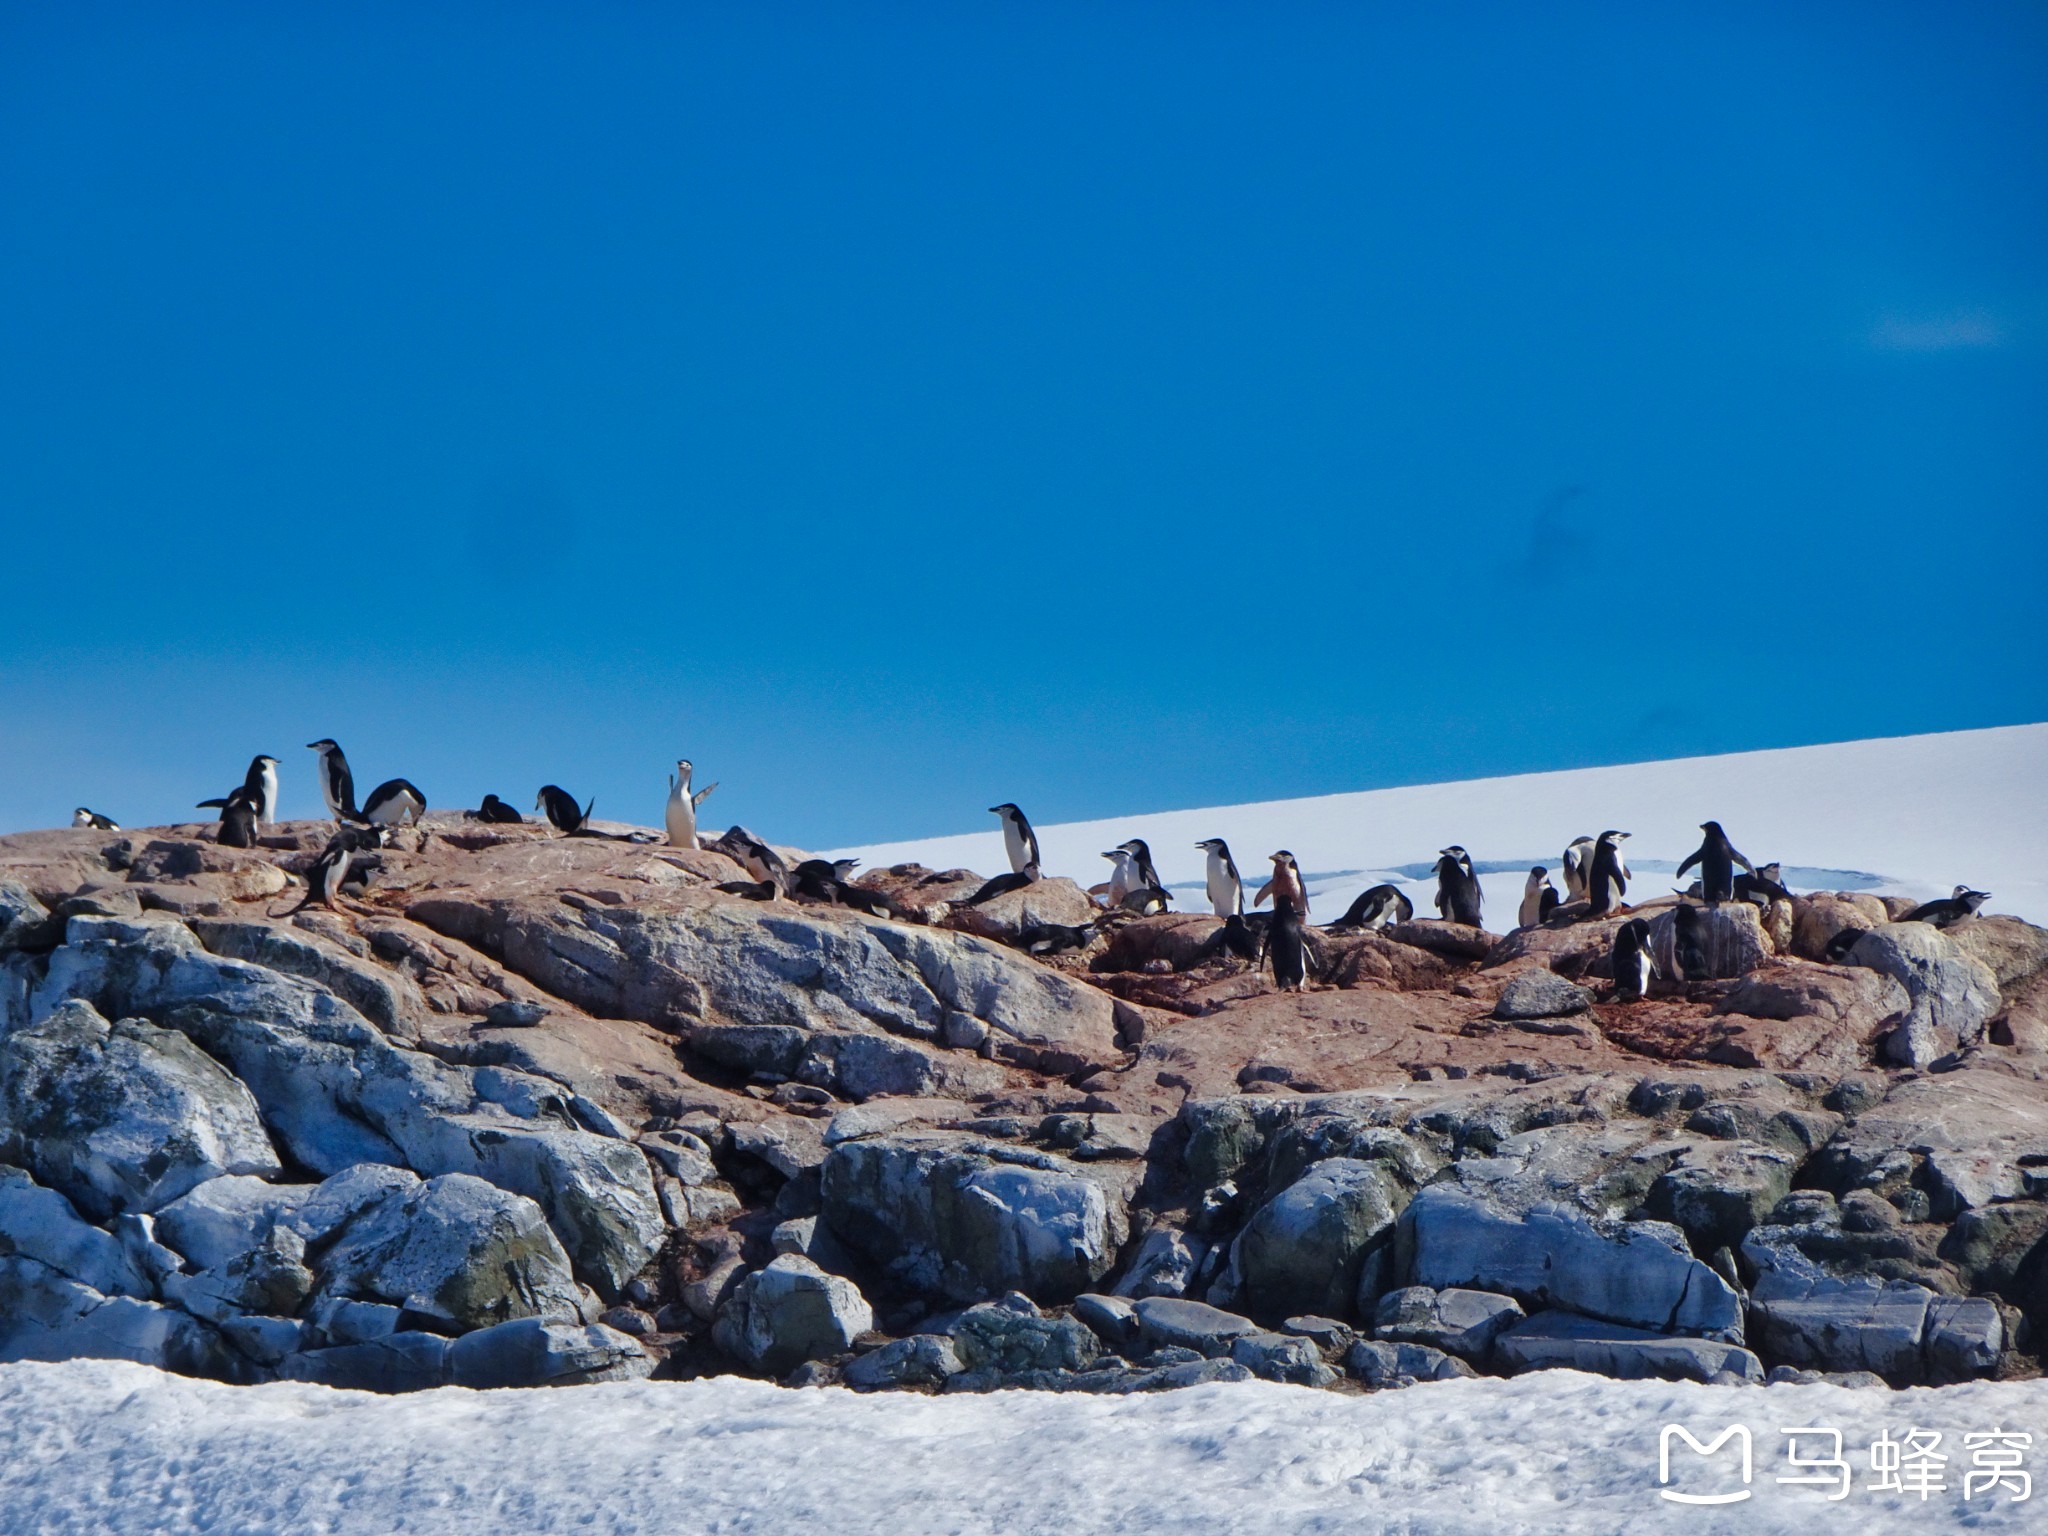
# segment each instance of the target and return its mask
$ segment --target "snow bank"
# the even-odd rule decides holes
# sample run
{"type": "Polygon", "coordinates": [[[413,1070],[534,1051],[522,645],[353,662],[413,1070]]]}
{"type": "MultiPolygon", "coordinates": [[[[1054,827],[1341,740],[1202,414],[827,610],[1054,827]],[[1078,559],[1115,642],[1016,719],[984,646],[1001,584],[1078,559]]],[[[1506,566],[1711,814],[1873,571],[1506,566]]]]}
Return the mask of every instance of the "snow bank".
{"type": "MultiPolygon", "coordinates": [[[[1203,857],[1192,845],[1208,836],[1226,837],[1247,880],[1263,883],[1271,851],[1289,847],[1307,872],[1359,871],[1356,877],[1311,882],[1316,917],[1333,918],[1352,895],[1395,866],[1427,864],[1444,845],[1463,844],[1479,862],[1512,861],[1523,871],[1485,880],[1489,925],[1509,928],[1527,866],[1541,862],[1556,871],[1561,850],[1574,837],[1616,827],[1634,834],[1627,848],[1643,896],[1667,893],[1673,883],[1649,867],[1676,864],[1699,844],[1698,823],[1717,818],[1749,857],[1819,871],[1870,872],[1874,881],[1812,880],[1794,886],[1853,885],[1925,899],[1964,883],[1994,893],[1988,908],[2048,924],[2048,726],[2039,724],[1427,785],[1038,827],[1048,872],[1096,883],[1108,874],[1099,852],[1131,836],[1145,837],[1168,883],[1200,881],[1203,857]]],[[[913,860],[934,867],[1007,868],[999,831],[990,817],[990,831],[843,850],[874,867],[913,860]]],[[[1179,904],[1201,910],[1200,891],[1188,891],[1179,904]]],[[[1419,880],[1410,893],[1434,889],[1419,880]]]]}
{"type": "MultiPolygon", "coordinates": [[[[2027,1469],[2048,1474],[2048,1384],[1988,1384],[1894,1393],[1819,1386],[1750,1389],[1616,1382],[1569,1372],[1443,1383],[1360,1397],[1252,1382],[1121,1400],[1025,1393],[939,1398],[789,1390],[733,1378],[484,1394],[450,1389],[390,1399],[292,1384],[237,1389],[108,1361],[0,1366],[0,1534],[153,1533],[505,1533],[889,1532],[1087,1533],[1516,1532],[1926,1532],[1968,1521],[1981,1532],[2040,1530],[2044,1502],[2011,1503],[2009,1488],[1963,1498],[1964,1433],[2013,1428],[2034,1433],[2027,1469]],[[1663,1501],[1657,1486],[1659,1430],[1675,1421],[1706,1442],[1731,1423],[1750,1428],[1755,1460],[1748,1501],[1714,1510],[1663,1501]],[[1915,1428],[1941,1431],[1948,1488],[1929,1497],[1869,1491],[1868,1442],[1915,1428]],[[1784,1486],[1784,1425],[1839,1428],[1855,1475],[1848,1498],[1828,1504],[1821,1488],[1784,1486]]],[[[1732,1445],[1706,1460],[1679,1445],[1673,1455],[1675,1491],[1741,1491],[1732,1445]]]]}

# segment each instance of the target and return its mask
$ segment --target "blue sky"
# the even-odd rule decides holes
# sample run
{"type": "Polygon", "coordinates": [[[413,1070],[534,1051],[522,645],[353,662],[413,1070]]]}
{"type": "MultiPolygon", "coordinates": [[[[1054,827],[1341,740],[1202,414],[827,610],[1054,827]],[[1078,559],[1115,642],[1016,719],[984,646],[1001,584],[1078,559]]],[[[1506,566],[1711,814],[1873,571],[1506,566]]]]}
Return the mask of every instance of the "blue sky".
{"type": "Polygon", "coordinates": [[[403,773],[447,806],[561,783],[613,816],[654,821],[676,755],[725,784],[705,815],[813,846],[975,829],[1002,798],[1045,820],[2048,718],[2048,12],[2036,5],[1520,6],[1276,4],[50,6],[0,2],[0,829],[55,824],[82,801],[140,825],[231,786],[256,750],[284,758],[287,810],[315,809],[307,740],[340,738],[364,783],[403,773]]]}

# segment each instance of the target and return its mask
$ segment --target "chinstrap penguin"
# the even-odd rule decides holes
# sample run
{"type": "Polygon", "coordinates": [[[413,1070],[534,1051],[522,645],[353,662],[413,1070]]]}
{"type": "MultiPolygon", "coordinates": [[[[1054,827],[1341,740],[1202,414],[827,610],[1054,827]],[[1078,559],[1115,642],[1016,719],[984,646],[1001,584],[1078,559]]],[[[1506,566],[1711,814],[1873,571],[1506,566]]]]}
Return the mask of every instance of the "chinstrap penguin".
{"type": "Polygon", "coordinates": [[[222,846],[247,849],[256,846],[259,826],[259,797],[244,787],[235,790],[224,800],[216,840],[222,846]]]}
{"type": "Polygon", "coordinates": [[[1975,916],[1991,893],[1986,891],[1979,891],[1958,884],[1950,897],[1924,903],[1914,908],[1898,921],[1925,922],[1939,929],[1948,927],[1966,918],[1975,916]]]}
{"type": "Polygon", "coordinates": [[[1549,918],[1559,903],[1559,894],[1549,882],[1547,866],[1533,866],[1530,872],[1518,911],[1518,926],[1524,928],[1538,926],[1549,918]]]}
{"type": "Polygon", "coordinates": [[[1630,873],[1623,859],[1619,844],[1632,834],[1621,831],[1609,830],[1603,832],[1596,842],[1591,863],[1587,871],[1587,895],[1592,917],[1603,917],[1622,906],[1630,873]]]}
{"type": "Polygon", "coordinates": [[[1435,902],[1441,917],[1445,920],[1473,927],[1482,927],[1483,895],[1469,856],[1462,847],[1454,845],[1441,851],[1435,870],[1438,886],[1435,902]]]}
{"type": "Polygon", "coordinates": [[[1369,888],[1356,897],[1341,917],[1327,926],[1332,930],[1349,929],[1375,930],[1397,923],[1405,923],[1414,917],[1413,901],[1396,885],[1383,883],[1369,888]]]}
{"type": "Polygon", "coordinates": [[[101,831],[118,831],[122,830],[118,823],[106,816],[85,807],[77,807],[74,812],[72,825],[77,828],[89,828],[101,831]]]}
{"type": "Polygon", "coordinates": [[[1565,884],[1564,899],[1568,902],[1584,901],[1588,895],[1588,878],[1597,839],[1589,835],[1574,839],[1564,851],[1561,861],[1561,873],[1565,884]]]}
{"type": "Polygon", "coordinates": [[[1008,802],[988,808],[990,812],[999,816],[1003,826],[1006,853],[1013,873],[1022,874],[1027,866],[1042,866],[1037,837],[1027,817],[1017,805],[1008,802]]]}
{"type": "Polygon", "coordinates": [[[1701,846],[1686,858],[1677,869],[1676,877],[1682,880],[1686,872],[1697,864],[1701,872],[1701,898],[1711,907],[1731,901],[1735,898],[1735,866],[1739,865],[1753,875],[1757,872],[1752,862],[1735,848],[1718,822],[1711,820],[1700,825],[1704,838],[1701,846]]]}
{"type": "Polygon", "coordinates": [[[524,824],[524,818],[517,810],[494,794],[486,794],[479,808],[465,813],[465,818],[489,824],[524,824]]]}
{"type": "MultiPolygon", "coordinates": [[[[249,795],[257,810],[258,824],[266,827],[277,820],[278,760],[267,755],[257,755],[250,763],[241,789],[249,795]]],[[[228,797],[218,797],[197,802],[199,808],[225,809],[229,802],[228,797]]]]}
{"type": "Polygon", "coordinates": [[[1215,916],[1226,918],[1243,913],[1243,883],[1225,840],[1221,838],[1209,838],[1194,846],[1207,853],[1206,878],[1206,894],[1215,916]]]}
{"type": "Polygon", "coordinates": [[[670,790],[665,812],[665,824],[668,845],[688,849],[698,849],[697,812],[702,803],[719,785],[715,782],[699,791],[692,791],[693,764],[688,759],[678,759],[676,765],[676,772],[670,776],[670,790]]]}
{"type": "Polygon", "coordinates": [[[1708,954],[1707,938],[1702,921],[1700,908],[1682,902],[1674,911],[1673,963],[1679,978],[1686,981],[1702,981],[1711,979],[1712,970],[1708,954]]]}
{"type": "Polygon", "coordinates": [[[1254,906],[1263,905],[1269,898],[1273,901],[1276,913],[1284,907],[1289,907],[1305,918],[1309,911],[1309,900],[1296,858],[1290,851],[1283,849],[1270,855],[1274,873],[1254,898],[1254,906]]]}
{"type": "Polygon", "coordinates": [[[352,775],[344,753],[332,738],[323,738],[306,745],[318,755],[316,774],[325,804],[331,817],[338,821],[359,820],[355,804],[352,775]]]}
{"type": "Polygon", "coordinates": [[[1611,961],[1615,984],[1615,1001],[1636,1002],[1646,995],[1650,980],[1658,974],[1651,946],[1648,922],[1640,918],[1632,918],[1622,924],[1615,934],[1611,952],[1611,961]]]}

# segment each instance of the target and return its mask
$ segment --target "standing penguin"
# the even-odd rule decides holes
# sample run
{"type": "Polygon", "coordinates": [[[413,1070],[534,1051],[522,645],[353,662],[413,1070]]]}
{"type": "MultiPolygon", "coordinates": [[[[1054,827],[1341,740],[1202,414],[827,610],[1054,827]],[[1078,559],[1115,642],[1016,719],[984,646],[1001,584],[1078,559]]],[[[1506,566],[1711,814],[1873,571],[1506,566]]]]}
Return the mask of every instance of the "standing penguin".
{"type": "MultiPolygon", "coordinates": [[[[258,755],[250,763],[241,789],[247,793],[256,809],[259,826],[268,826],[276,821],[278,800],[278,759],[265,755],[258,755]]],[[[227,808],[230,797],[220,797],[197,802],[199,808],[227,808]]]]}
{"type": "Polygon", "coordinates": [[[1559,902],[1558,893],[1548,880],[1548,869],[1543,866],[1536,866],[1531,869],[1518,912],[1518,926],[1524,928],[1536,926],[1548,919],[1559,902]]]}
{"type": "Polygon", "coordinates": [[[1562,856],[1561,871],[1565,884],[1565,901],[1572,902],[1585,900],[1588,895],[1588,876],[1597,840],[1591,836],[1581,836],[1568,845],[1562,856]]]}
{"type": "Polygon", "coordinates": [[[1206,892],[1215,916],[1227,918],[1243,913],[1243,884],[1226,841],[1221,838],[1209,838],[1195,846],[1207,853],[1206,892]]]}
{"type": "Polygon", "coordinates": [[[1610,953],[1615,982],[1615,1000],[1625,1002],[1638,1001],[1646,994],[1650,980],[1657,974],[1647,922],[1640,918],[1633,918],[1622,924],[1616,933],[1610,953]]]}
{"type": "Polygon", "coordinates": [[[1702,898],[1711,907],[1733,900],[1735,892],[1734,868],[1738,863],[1753,876],[1756,872],[1755,866],[1734,847],[1717,821],[1711,820],[1699,825],[1705,836],[1701,847],[1685,859],[1676,872],[1680,880],[1696,863],[1701,869],[1702,898]]]}
{"type": "Polygon", "coordinates": [[[702,802],[719,786],[715,782],[700,791],[692,792],[693,765],[688,759],[678,759],[675,774],[671,775],[670,790],[665,816],[668,845],[694,850],[700,847],[697,830],[697,811],[702,802]]]}
{"type": "Polygon", "coordinates": [[[331,816],[339,822],[359,819],[354,797],[352,776],[343,751],[333,739],[323,738],[307,745],[318,754],[317,776],[325,803],[331,816]]]}
{"type": "Polygon", "coordinates": [[[1265,928],[1263,943],[1265,956],[1270,962],[1277,987],[1281,992],[1300,992],[1307,972],[1307,941],[1302,917],[1290,903],[1281,900],[1271,921],[1265,928]]]}
{"type": "Polygon", "coordinates": [[[1483,896],[1469,856],[1463,848],[1455,845],[1441,851],[1435,869],[1438,879],[1436,903],[1442,919],[1474,927],[1482,926],[1483,896]]]}
{"type": "Polygon", "coordinates": [[[583,831],[594,806],[594,798],[579,810],[573,796],[558,786],[551,784],[542,787],[537,798],[535,809],[544,813],[548,821],[558,830],[569,835],[575,835],[583,831]]]}
{"type": "Polygon", "coordinates": [[[256,846],[259,821],[259,795],[242,786],[225,798],[216,841],[223,846],[246,849],[256,846]]]}
{"type": "Polygon", "coordinates": [[[1038,841],[1027,817],[1017,805],[1008,802],[989,808],[990,812],[999,816],[1003,825],[1006,851],[1013,873],[1023,873],[1027,866],[1038,867],[1041,863],[1038,841]]]}
{"type": "Polygon", "coordinates": [[[1608,829],[1596,841],[1591,863],[1586,875],[1591,914],[1596,917],[1605,916],[1623,904],[1629,873],[1621,854],[1619,844],[1632,834],[1608,829]]]}
{"type": "Polygon", "coordinates": [[[1144,879],[1138,868],[1137,860],[1126,845],[1104,852],[1100,856],[1112,862],[1112,873],[1105,887],[1106,905],[1112,909],[1121,907],[1133,893],[1146,889],[1150,883],[1144,879]]]}
{"type": "Polygon", "coordinates": [[[1271,855],[1274,874],[1255,896],[1254,906],[1263,905],[1269,897],[1273,900],[1276,913],[1290,907],[1305,919],[1309,911],[1309,899],[1294,855],[1284,848],[1271,855]]]}
{"type": "Polygon", "coordinates": [[[1132,838],[1119,845],[1120,849],[1131,856],[1134,869],[1141,883],[1141,887],[1164,888],[1152,859],[1148,845],[1142,838],[1132,838]]]}

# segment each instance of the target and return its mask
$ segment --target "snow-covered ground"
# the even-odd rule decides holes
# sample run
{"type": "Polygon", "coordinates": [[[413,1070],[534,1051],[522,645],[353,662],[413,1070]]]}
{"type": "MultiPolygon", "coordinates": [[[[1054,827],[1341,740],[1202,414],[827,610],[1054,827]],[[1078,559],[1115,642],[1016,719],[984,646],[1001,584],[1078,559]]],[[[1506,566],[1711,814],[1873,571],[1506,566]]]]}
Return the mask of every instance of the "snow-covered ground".
{"type": "MultiPolygon", "coordinates": [[[[1961,1437],[1993,1431],[2031,1433],[2021,1470],[2048,1476],[2048,1385],[1986,1384],[1898,1393],[1821,1386],[1756,1388],[1613,1382],[1572,1372],[1432,1384],[1360,1397],[1253,1382],[1126,1399],[1010,1392],[984,1397],[857,1396],[840,1389],[791,1390],[739,1379],[490,1393],[451,1389],[391,1399],[296,1384],[234,1389],[110,1361],[0,1366],[0,1532],[8,1536],[174,1536],[190,1532],[538,1536],[542,1533],[832,1533],[1181,1536],[1313,1532],[1841,1532],[2042,1531],[2048,1490],[2015,1504],[2016,1484],[1963,1491],[1975,1453],[1961,1437]],[[1746,1501],[1708,1508],[1661,1498],[1658,1449],[1664,1425],[1680,1424],[1705,1444],[1733,1423],[1749,1428],[1754,1463],[1746,1501]],[[1940,1492],[1873,1492],[1870,1443],[1938,1430],[1940,1492]],[[1791,1485],[1785,1427],[1840,1430],[1851,1491],[1829,1503],[1831,1487],[1791,1485]]],[[[1737,1441],[1704,1459],[1674,1438],[1671,1491],[1709,1495],[1742,1492],[1737,1441]]],[[[1825,1435],[1796,1441],[1808,1461],[1833,1455],[1825,1435]]]]}
{"type": "MultiPolygon", "coordinates": [[[[1699,844],[1698,823],[1718,819],[1740,850],[1759,862],[1782,861],[1793,889],[1866,889],[1922,899],[1946,895],[1957,882],[1993,892],[1987,908],[2048,924],[2048,724],[2030,725],[1503,777],[1037,827],[1048,874],[1068,875],[1089,886],[1108,877],[1101,851],[1133,836],[1146,838],[1181,907],[1202,911],[1200,839],[1222,835],[1253,890],[1271,873],[1267,855],[1287,847],[1309,875],[1314,917],[1335,918],[1356,893],[1387,878],[1403,884],[1423,915],[1435,915],[1427,869],[1443,846],[1461,844],[1481,863],[1507,866],[1482,878],[1489,927],[1511,928],[1528,868],[1540,862],[1557,874],[1561,851],[1573,838],[1615,828],[1633,834],[1625,849],[1638,878],[1630,894],[1645,898],[1670,892],[1670,871],[1699,844]]],[[[843,850],[873,867],[914,860],[935,868],[963,866],[991,873],[1007,867],[997,823],[989,816],[989,831],[843,850]]]]}

